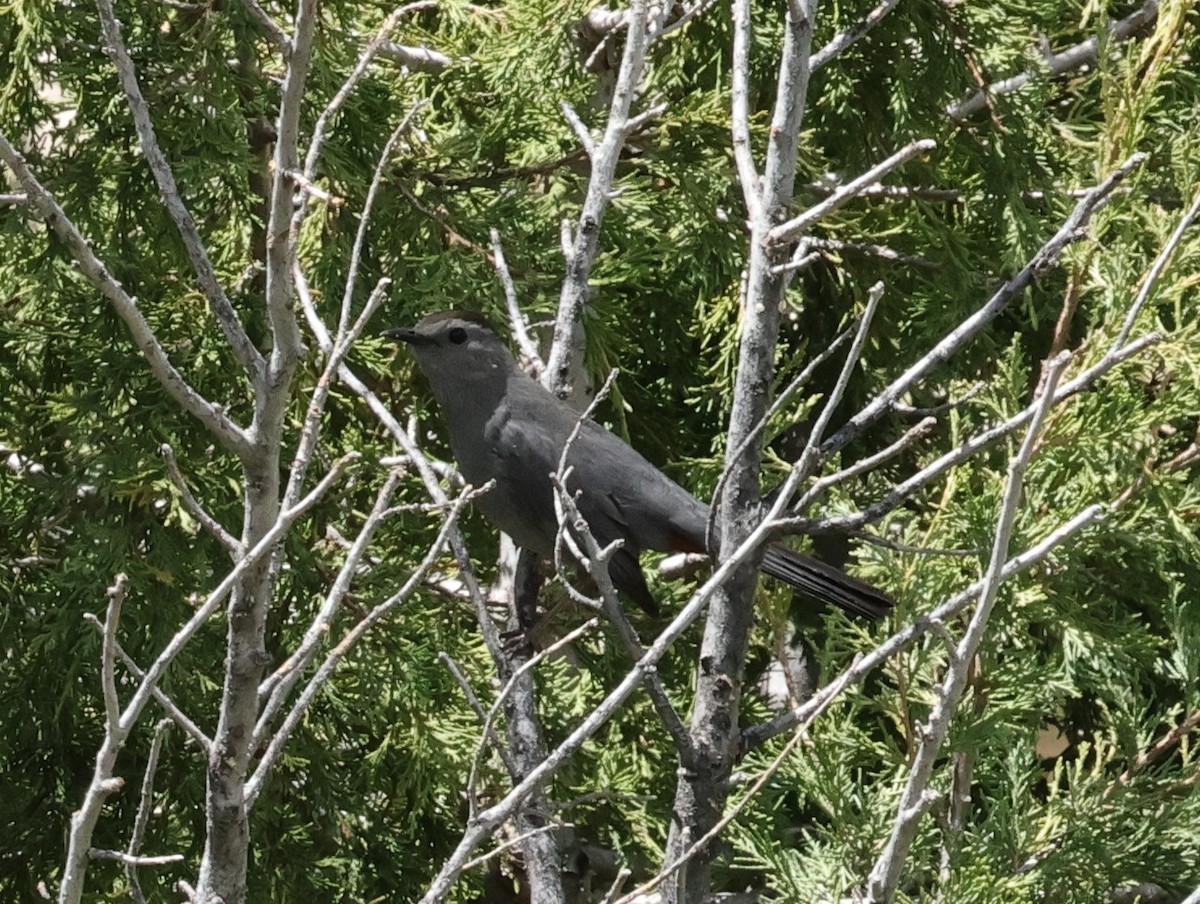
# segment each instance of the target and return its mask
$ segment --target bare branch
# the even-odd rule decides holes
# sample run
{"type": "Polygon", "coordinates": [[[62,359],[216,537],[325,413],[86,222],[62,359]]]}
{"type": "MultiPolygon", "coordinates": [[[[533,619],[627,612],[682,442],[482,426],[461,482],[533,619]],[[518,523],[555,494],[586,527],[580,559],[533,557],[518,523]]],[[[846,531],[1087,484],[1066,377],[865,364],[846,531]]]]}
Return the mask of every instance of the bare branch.
{"type": "Polygon", "coordinates": [[[151,373],[182,408],[202,422],[227,449],[240,457],[250,454],[253,447],[244,429],[231,420],[223,408],[208,401],[191,386],[171,363],[161,344],[139,309],[137,303],[111,275],[105,265],[93,252],[90,245],[61,207],[30,171],[24,158],[0,131],[0,157],[12,171],[41,216],[68,248],[83,274],[110,302],[129,330],[136,345],[149,364],[151,373]]]}
{"type": "Polygon", "coordinates": [[[379,490],[374,505],[344,561],[318,612],[306,630],[299,646],[273,674],[259,687],[259,698],[267,697],[255,726],[250,747],[255,750],[263,741],[271,723],[293,688],[310,665],[339,611],[359,566],[378,528],[388,514],[390,499],[398,487],[403,471],[393,470],[379,490]]]}
{"type": "Polygon", "coordinates": [[[494,265],[504,291],[511,332],[516,341],[524,362],[535,378],[540,378],[545,367],[536,344],[529,334],[525,318],[520,309],[514,282],[505,259],[499,231],[494,228],[490,230],[491,246],[494,258],[494,265]]]}
{"type": "Polygon", "coordinates": [[[401,136],[407,129],[419,110],[425,106],[427,101],[422,99],[410,107],[401,121],[392,132],[380,153],[364,203],[351,254],[337,333],[339,339],[343,336],[348,325],[354,290],[361,261],[361,254],[374,205],[382,180],[383,174],[390,161],[392,153],[401,136]]]}
{"type": "MultiPolygon", "coordinates": [[[[130,884],[130,892],[136,904],[145,904],[145,898],[141,888],[137,873],[137,866],[146,864],[145,860],[140,858],[140,852],[152,808],[154,777],[165,731],[171,725],[170,720],[162,720],[156,725],[145,769],[139,805],[129,843],[126,852],[126,874],[130,884]]],[[[182,855],[170,855],[182,860],[182,855]]]]}
{"type": "Polygon", "coordinates": [[[293,170],[287,175],[303,189],[305,193],[314,197],[331,207],[337,208],[345,204],[345,198],[333,195],[320,187],[310,180],[301,172],[297,170],[293,170]]]}
{"type": "Polygon", "coordinates": [[[558,830],[564,826],[556,821],[546,825],[538,827],[510,838],[487,853],[468,862],[463,867],[463,872],[473,869],[500,855],[505,851],[525,842],[536,835],[558,830]]]}
{"type": "Polygon", "coordinates": [[[1198,190],[1191,204],[1162,248],[1148,271],[1112,345],[1113,350],[1126,344],[1135,324],[1137,317],[1183,238],[1184,233],[1200,211],[1200,190],[1198,190]]]}
{"type": "MultiPolygon", "coordinates": [[[[1024,72],[988,86],[946,107],[946,113],[952,119],[960,122],[988,106],[989,98],[1021,89],[1041,73],[1053,76],[1061,75],[1079,68],[1097,63],[1101,38],[1094,36],[1066,50],[1055,53],[1045,53],[1038,70],[1024,72]]],[[[1109,22],[1103,39],[1105,44],[1125,42],[1158,17],[1158,0],[1145,0],[1141,8],[1123,19],[1109,22]]]]}
{"type": "Polygon", "coordinates": [[[382,23],[374,36],[362,52],[352,72],[315,121],[306,157],[303,172],[307,180],[313,180],[329,124],[341,109],[375,57],[383,50],[391,33],[397,26],[401,18],[411,12],[435,8],[439,0],[417,0],[397,8],[382,23]]]}
{"type": "Polygon", "coordinates": [[[201,506],[192,493],[183,476],[170,444],[165,443],[160,446],[160,450],[167,462],[170,477],[180,493],[185,506],[207,531],[221,543],[235,562],[244,551],[240,542],[234,537],[211,515],[201,506]]]}
{"type": "MultiPolygon", "coordinates": [[[[658,874],[617,900],[614,904],[634,904],[680,870],[733,822],[754,799],[765,785],[777,772],[802,740],[808,738],[808,729],[818,716],[827,709],[850,681],[851,670],[846,670],[829,685],[831,691],[823,705],[811,711],[802,723],[795,728],[793,735],[774,759],[758,776],[739,801],[703,835],[695,841],[678,857],[660,870],[658,874]]],[[[856,665],[861,657],[861,653],[851,666],[856,665]]]]}
{"type": "Polygon", "coordinates": [[[270,554],[295,521],[321,499],[332,485],[339,480],[347,467],[361,456],[356,452],[351,452],[337,461],[314,489],[294,506],[281,510],[273,526],[246,554],[209,595],[185,625],[179,629],[146,672],[137,691],[122,713],[121,726],[126,731],[132,728],[149,698],[153,689],[174,659],[200,628],[218,609],[224,600],[241,578],[265,556],[270,554]]]}
{"type": "Polygon", "coordinates": [[[1086,235],[1085,229],[1092,215],[1123,179],[1146,160],[1146,155],[1139,152],[1131,156],[1084,196],[1054,235],[1048,239],[1020,272],[1006,282],[981,309],[954,328],[931,350],[896,379],[823,444],[822,453],[826,457],[843,448],[892,407],[908,390],[936,367],[947,360],[988,324],[1021,292],[1037,277],[1056,264],[1063,250],[1070,244],[1086,235]]]}
{"type": "Polygon", "coordinates": [[[583,308],[588,296],[588,281],[598,248],[599,233],[611,195],[616,166],[627,135],[631,105],[642,73],[648,41],[646,0],[631,0],[624,51],[604,136],[592,156],[592,171],[583,207],[574,234],[556,316],[553,341],[543,381],[554,394],[562,399],[581,398],[585,388],[582,384],[583,308]]]}
{"type": "Polygon", "coordinates": [[[346,355],[360,336],[367,323],[385,299],[387,289],[392,282],[388,277],[381,277],[363,309],[350,330],[341,334],[339,339],[330,352],[321,376],[318,380],[309,403],[297,448],[290,470],[288,485],[284,493],[282,505],[286,507],[292,505],[302,489],[312,457],[316,449],[323,412],[334,383],[334,377],[346,355]]]}
{"type": "Polygon", "coordinates": [[[387,41],[379,50],[379,56],[415,72],[435,73],[443,70],[452,64],[453,60],[442,52],[423,46],[409,46],[387,41]]]}
{"type": "MultiPolygon", "coordinates": [[[[856,513],[819,520],[800,518],[781,521],[779,526],[789,532],[809,533],[853,531],[875,522],[912,497],[916,492],[983,448],[1027,424],[1036,410],[1035,402],[1022,411],[1002,422],[966,440],[896,486],[875,503],[856,513]]],[[[1148,334],[1109,354],[1071,380],[1057,388],[1055,403],[1088,387],[1104,374],[1162,340],[1157,334],[1148,334]]],[[[818,484],[804,493],[795,504],[795,510],[803,510],[813,505],[825,486],[818,484]]]]}
{"type": "MultiPolygon", "coordinates": [[[[849,678],[839,687],[846,689],[856,684],[879,665],[905,649],[919,637],[933,630],[978,598],[984,582],[980,579],[940,603],[933,611],[901,629],[879,644],[847,670],[849,678]]],[[[1044,560],[1055,549],[1105,517],[1105,506],[1091,505],[1065,522],[1038,542],[1006,562],[1001,572],[1001,580],[1006,581],[1044,560]]],[[[813,709],[826,706],[828,696],[834,695],[830,684],[816,693],[802,705],[767,722],[743,731],[743,752],[747,752],[805,720],[813,709]]]]}
{"type": "Polygon", "coordinates": [[[810,65],[812,70],[816,71],[840,55],[853,44],[864,37],[898,4],[899,0],[883,0],[860,21],[839,33],[817,52],[812,55],[810,65]]]}
{"type": "Polygon", "coordinates": [[[108,54],[112,57],[138,133],[140,146],[158,186],[162,201],[178,229],[199,284],[227,341],[256,386],[265,374],[265,363],[261,354],[251,341],[216,274],[192,216],[183,201],[172,170],[158,144],[147,101],[141,91],[133,63],[123,42],[120,25],[115,15],[112,0],[96,0],[108,54]]]}
{"type": "MultiPolygon", "coordinates": [[[[155,700],[173,721],[181,727],[200,747],[205,753],[209,752],[211,741],[197,725],[181,711],[169,696],[156,685],[151,691],[155,700]]],[[[116,642],[115,651],[131,674],[140,681],[145,675],[145,671],[139,667],[123,648],[120,643],[116,642]]],[[[85,613],[84,619],[90,623],[103,635],[104,629],[103,623],[93,613],[85,613]]]]}
{"type": "MultiPolygon", "coordinates": [[[[255,428],[266,434],[275,432],[282,419],[289,395],[283,388],[289,387],[300,349],[299,334],[293,308],[294,285],[292,267],[296,252],[296,232],[292,228],[302,217],[302,208],[295,204],[293,183],[288,174],[299,168],[298,147],[300,121],[318,16],[318,0],[299,0],[295,17],[295,29],[280,94],[266,231],[265,292],[266,311],[273,345],[263,390],[256,404],[255,428]]],[[[311,182],[313,174],[305,167],[304,174],[311,182]]]]}
{"type": "Polygon", "coordinates": [[[479,489],[469,488],[457,498],[445,518],[438,534],[423,560],[396,593],[372,609],[370,613],[357,623],[329,653],[319,668],[309,681],[273,736],[249,779],[245,783],[245,807],[251,808],[274,768],[285,744],[341,661],[367,631],[377,623],[398,604],[408,598],[421,583],[441,552],[457,522],[458,516],[469,501],[486,490],[487,486],[479,489]]]}
{"type": "Polygon", "coordinates": [[[91,848],[88,853],[92,858],[118,861],[130,866],[167,865],[173,863],[183,862],[185,858],[183,854],[163,855],[158,856],[136,857],[120,851],[91,848]]]}
{"type": "Polygon", "coordinates": [[[467,784],[468,805],[473,818],[478,812],[478,802],[475,790],[489,739],[494,737],[496,720],[503,705],[508,698],[521,683],[521,679],[532,671],[540,663],[597,626],[597,619],[592,618],[561,637],[526,660],[510,675],[486,713],[483,723],[480,742],[476,749],[467,784]]]}
{"type": "Polygon", "coordinates": [[[565,100],[560,100],[560,108],[564,117],[571,126],[588,157],[592,159],[595,155],[595,142],[589,130],[571,104],[565,100]]]}
{"type": "Polygon", "coordinates": [[[750,0],[734,0],[733,9],[734,20],[731,106],[732,118],[732,142],[735,161],[748,219],[757,220],[761,214],[762,188],[754,160],[749,127],[749,49],[751,41],[751,23],[750,0]]]}
{"type": "Polygon", "coordinates": [[[835,190],[829,197],[798,216],[771,229],[765,239],[770,243],[780,243],[796,236],[852,199],[883,176],[920,154],[933,149],[938,145],[931,139],[923,139],[911,143],[865,173],[835,190]]]}
{"type": "MultiPolygon", "coordinates": [[[[614,541],[602,550],[566,485],[571,471],[567,464],[571,448],[585,422],[609,391],[618,373],[615,367],[586,410],[581,414],[568,437],[559,460],[557,472],[552,476],[558,530],[555,553],[556,567],[560,579],[574,599],[581,598],[563,575],[559,547],[564,539],[571,543],[573,552],[595,583],[601,594],[600,604],[633,661],[641,660],[645,652],[639,637],[623,611],[608,569],[611,557],[623,545],[623,541],[614,541]]],[[[687,729],[671,702],[656,671],[651,669],[646,675],[646,689],[657,712],[676,748],[682,769],[693,767],[693,749],[687,729]]],[[[591,600],[581,599],[587,605],[591,600]]]]}
{"type": "Polygon", "coordinates": [[[284,29],[275,22],[268,13],[263,10],[256,0],[241,0],[251,15],[262,27],[272,44],[287,58],[291,52],[291,41],[284,29]]]}
{"type": "MultiPolygon", "coordinates": [[[[468,703],[481,725],[486,728],[488,721],[488,715],[472,688],[469,681],[456,661],[443,651],[439,651],[438,658],[445,665],[461,688],[468,703]]],[[[499,755],[510,775],[516,779],[519,775],[519,770],[509,750],[493,726],[481,736],[480,745],[491,744],[499,755]]],[[[468,782],[467,800],[472,810],[478,808],[472,787],[468,782]]]]}
{"type": "Polygon", "coordinates": [[[108,602],[102,635],[101,668],[101,682],[105,707],[107,727],[106,731],[110,733],[119,730],[120,708],[115,681],[116,635],[121,609],[128,590],[128,577],[124,572],[116,576],[114,584],[107,590],[108,602]]]}
{"type": "Polygon", "coordinates": [[[1071,356],[1064,351],[1050,362],[1043,391],[1032,416],[1022,445],[1010,463],[996,528],[991,559],[980,588],[979,601],[955,650],[947,663],[946,672],[927,723],[919,730],[920,745],[913,761],[888,842],[880,853],[867,880],[867,892],[871,901],[888,902],[893,899],[922,816],[938,795],[929,787],[935,764],[948,733],[951,720],[968,682],[970,666],[981,644],[998,592],[1024,490],[1024,479],[1038,442],[1045,419],[1053,405],[1057,386],[1071,356]]]}

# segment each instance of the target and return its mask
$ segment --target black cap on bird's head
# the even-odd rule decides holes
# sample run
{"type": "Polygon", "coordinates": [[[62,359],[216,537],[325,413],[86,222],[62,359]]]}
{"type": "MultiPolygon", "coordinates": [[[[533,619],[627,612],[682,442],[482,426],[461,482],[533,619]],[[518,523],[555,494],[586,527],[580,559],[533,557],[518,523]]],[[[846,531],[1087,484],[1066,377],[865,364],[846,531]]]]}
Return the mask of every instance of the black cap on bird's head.
{"type": "Polygon", "coordinates": [[[430,314],[420,320],[415,326],[395,328],[383,331],[382,336],[416,346],[427,346],[440,344],[444,341],[451,344],[461,344],[469,337],[469,332],[476,332],[481,329],[495,337],[490,323],[483,315],[477,312],[458,310],[448,310],[430,314]]]}
{"type": "Polygon", "coordinates": [[[452,310],[427,315],[413,327],[397,328],[384,331],[383,336],[409,345],[412,349],[419,368],[425,375],[440,403],[446,405],[459,393],[478,393],[481,379],[495,382],[497,376],[505,376],[518,367],[504,342],[498,337],[485,317],[475,312],[452,310]]]}

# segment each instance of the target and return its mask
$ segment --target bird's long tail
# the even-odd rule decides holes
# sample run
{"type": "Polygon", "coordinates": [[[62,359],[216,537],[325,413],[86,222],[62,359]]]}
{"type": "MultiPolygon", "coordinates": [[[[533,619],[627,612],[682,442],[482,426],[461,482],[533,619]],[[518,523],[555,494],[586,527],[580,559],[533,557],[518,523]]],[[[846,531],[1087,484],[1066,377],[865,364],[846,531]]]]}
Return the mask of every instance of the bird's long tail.
{"type": "Polygon", "coordinates": [[[761,565],[762,571],[819,600],[830,603],[851,614],[874,620],[886,614],[893,606],[892,598],[877,588],[834,567],[783,546],[772,544],[766,548],[761,565]]]}

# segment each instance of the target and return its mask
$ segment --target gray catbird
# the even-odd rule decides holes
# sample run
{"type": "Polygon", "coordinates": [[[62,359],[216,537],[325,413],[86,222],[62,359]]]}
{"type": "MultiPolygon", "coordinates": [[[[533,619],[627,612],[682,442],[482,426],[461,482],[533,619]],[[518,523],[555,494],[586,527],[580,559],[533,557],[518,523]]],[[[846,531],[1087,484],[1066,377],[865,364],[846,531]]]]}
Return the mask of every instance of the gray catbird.
{"type": "MultiPolygon", "coordinates": [[[[495,486],[477,500],[478,507],[494,526],[509,534],[516,544],[546,558],[553,554],[558,527],[550,475],[557,472],[563,450],[579,415],[519,368],[512,355],[479,314],[455,311],[430,314],[414,327],[388,330],[383,335],[410,344],[439,404],[455,459],[465,479],[476,486],[495,479],[495,486]]],[[[576,504],[601,546],[621,538],[625,543],[609,562],[614,585],[652,615],[659,610],[642,573],[637,556],[644,550],[706,553],[705,538],[709,507],[681,488],[621,439],[588,419],[572,444],[567,462],[573,471],[567,488],[582,491],[576,504]]],[[[861,616],[877,619],[891,607],[892,600],[878,589],[831,566],[774,543],[765,548],[761,570],[814,597],[861,616]]]]}

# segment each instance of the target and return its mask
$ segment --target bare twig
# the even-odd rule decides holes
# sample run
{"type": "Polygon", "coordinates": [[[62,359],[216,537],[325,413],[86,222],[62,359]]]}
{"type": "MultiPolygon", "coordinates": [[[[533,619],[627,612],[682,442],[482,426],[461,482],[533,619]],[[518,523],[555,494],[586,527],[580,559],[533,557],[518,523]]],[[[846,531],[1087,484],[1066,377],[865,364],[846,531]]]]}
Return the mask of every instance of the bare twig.
{"type": "Polygon", "coordinates": [[[343,658],[365,634],[398,604],[407,599],[422,582],[444,547],[460,513],[470,500],[486,490],[487,486],[479,489],[469,488],[456,499],[454,504],[446,514],[438,534],[423,560],[396,593],[375,607],[349,631],[330,652],[307,684],[273,736],[249,779],[245,782],[245,807],[251,808],[274,768],[285,744],[343,658]]]}
{"type": "Polygon", "coordinates": [[[340,329],[338,340],[329,351],[325,366],[310,398],[296,451],[290,468],[288,483],[284,492],[282,506],[291,506],[302,490],[308,470],[319,440],[321,420],[340,365],[365,328],[370,319],[385,299],[387,290],[391,283],[390,278],[381,277],[352,327],[340,329]]]}
{"type": "Polygon", "coordinates": [[[102,635],[101,668],[101,683],[105,707],[107,732],[117,732],[120,727],[120,705],[115,684],[116,634],[122,606],[128,590],[128,577],[124,572],[116,576],[114,584],[107,591],[108,602],[102,635]]]}
{"type": "Polygon", "coordinates": [[[732,142],[735,161],[748,219],[754,221],[761,215],[762,187],[754,159],[749,126],[749,57],[751,38],[751,23],[750,0],[735,0],[733,7],[734,21],[731,105],[732,117],[732,142]]]}
{"type": "Polygon", "coordinates": [[[181,854],[139,857],[135,857],[121,851],[91,848],[88,853],[93,858],[119,861],[127,865],[138,866],[164,865],[185,861],[185,856],[181,854]]]}
{"type": "Polygon", "coordinates": [[[766,238],[769,243],[784,242],[798,235],[855,197],[883,176],[917,156],[936,147],[937,143],[931,139],[923,139],[911,143],[865,173],[835,190],[829,197],[797,216],[771,229],[766,238]]]}
{"type": "Polygon", "coordinates": [[[1098,63],[1101,40],[1107,45],[1125,42],[1158,16],[1158,0],[1145,0],[1141,8],[1123,19],[1110,21],[1106,27],[1104,39],[1095,35],[1065,50],[1055,53],[1044,53],[1039,67],[1002,80],[977,91],[967,97],[948,106],[945,111],[950,118],[960,122],[988,106],[990,98],[1021,89],[1043,72],[1050,76],[1059,76],[1084,66],[1098,63]]]}
{"type": "Polygon", "coordinates": [[[559,399],[582,398],[585,388],[582,384],[583,310],[588,294],[588,280],[598,249],[599,232],[611,197],[613,181],[620,152],[628,135],[631,105],[642,73],[648,41],[646,0],[631,0],[624,50],[604,136],[592,155],[592,170],[584,203],[574,233],[556,316],[553,341],[543,382],[559,399]]]}
{"type": "Polygon", "coordinates": [[[244,551],[240,542],[233,536],[210,514],[200,504],[193,495],[184,478],[170,444],[165,443],[160,446],[160,450],[167,462],[171,479],[179,491],[184,505],[204,528],[218,540],[235,562],[244,551]]]}
{"type": "Polygon", "coordinates": [[[63,242],[85,276],[110,302],[129,330],[134,342],[148,363],[152,374],[177,403],[209,429],[225,448],[243,458],[251,453],[252,445],[246,431],[232,420],[222,407],[210,402],[188,383],[170,361],[165,350],[140,310],[136,301],[112,276],[105,265],[93,252],[91,246],[62,208],[30,171],[24,158],[0,131],[0,157],[12,171],[28,196],[32,205],[63,242]]]}
{"type": "MultiPolygon", "coordinates": [[[[155,700],[173,721],[181,727],[200,747],[205,753],[209,752],[211,741],[205,734],[173,701],[161,688],[155,685],[151,691],[155,700]]],[[[128,654],[119,642],[115,642],[115,651],[131,674],[141,681],[146,674],[128,654]]],[[[84,619],[90,623],[103,635],[104,625],[93,613],[85,613],[84,619]]]]}
{"type": "Polygon", "coordinates": [[[338,208],[345,204],[345,198],[331,194],[317,185],[297,169],[288,173],[290,178],[303,189],[305,193],[314,197],[331,207],[338,208]]]}
{"type": "Polygon", "coordinates": [[[250,340],[216,273],[192,216],[183,201],[172,170],[159,146],[146,99],[141,92],[133,62],[124,44],[111,0],[96,0],[108,55],[112,57],[136,127],[140,146],[158,186],[162,200],[178,230],[202,291],[207,299],[222,331],[238,359],[256,385],[265,374],[265,363],[262,355],[250,340]]]}
{"type": "Polygon", "coordinates": [[[419,111],[426,105],[427,101],[421,100],[411,106],[401,121],[392,132],[380,153],[364,203],[351,254],[337,333],[339,340],[343,337],[348,327],[353,298],[353,294],[361,261],[361,254],[374,205],[382,180],[383,174],[390,161],[394,148],[419,111]]]}
{"type": "Polygon", "coordinates": [[[1183,238],[1184,233],[1200,211],[1200,190],[1198,190],[1191,204],[1184,214],[1152,264],[1144,278],[1132,304],[1112,345],[1114,349],[1122,347],[1126,344],[1135,324],[1137,317],[1183,238]]]}
{"type": "Polygon", "coordinates": [[[432,73],[441,71],[453,63],[452,58],[441,52],[425,46],[410,46],[388,41],[379,49],[379,56],[411,71],[432,73]]]}
{"type": "Polygon", "coordinates": [[[559,105],[563,115],[574,131],[588,157],[592,159],[595,155],[595,141],[589,130],[571,104],[565,100],[561,100],[559,105]]]}
{"type": "Polygon", "coordinates": [[[520,309],[514,281],[507,265],[502,246],[499,231],[494,228],[490,230],[491,246],[494,258],[494,265],[504,291],[511,332],[516,341],[525,362],[535,378],[540,378],[545,366],[540,356],[538,348],[528,331],[525,318],[520,309]]]}
{"type": "MultiPolygon", "coordinates": [[[[130,892],[136,904],[145,904],[145,898],[141,888],[137,873],[137,867],[146,863],[146,859],[140,859],[140,852],[152,808],[154,776],[165,732],[172,722],[165,719],[156,724],[144,774],[142,788],[139,800],[139,805],[129,843],[126,850],[126,874],[130,884],[130,892]]],[[[182,855],[174,855],[179,860],[183,859],[182,855]]]]}
{"type": "Polygon", "coordinates": [[[812,70],[816,71],[840,55],[853,44],[864,37],[898,4],[899,0],[881,0],[863,19],[834,36],[826,45],[812,55],[810,65],[812,70]]]}
{"type": "MultiPolygon", "coordinates": [[[[438,658],[447,668],[460,686],[469,705],[476,716],[481,726],[487,727],[488,715],[472,688],[464,672],[455,660],[443,651],[439,651],[438,658]]],[[[481,739],[480,744],[490,743],[500,756],[513,779],[519,778],[519,770],[503,740],[493,726],[481,739]]],[[[469,806],[475,807],[469,785],[468,796],[469,806]]]]}
{"type": "Polygon", "coordinates": [[[243,4],[254,19],[260,24],[270,40],[286,59],[291,54],[291,40],[284,30],[269,14],[265,12],[256,0],[242,0],[243,4]]]}
{"type": "Polygon", "coordinates": [[[495,735],[495,723],[501,709],[508,698],[519,686],[523,677],[537,667],[540,663],[597,626],[597,620],[593,617],[561,637],[526,660],[510,675],[486,713],[483,722],[480,741],[475,752],[467,784],[467,792],[468,804],[472,817],[478,812],[478,800],[475,792],[483,762],[490,740],[495,735]]]}
{"type": "Polygon", "coordinates": [[[537,827],[528,831],[514,836],[483,855],[467,862],[463,867],[464,872],[468,871],[483,864],[510,849],[528,840],[536,835],[558,830],[564,827],[564,824],[553,822],[546,825],[537,827]]]}
{"type": "MultiPolygon", "coordinates": [[[[350,75],[319,115],[314,125],[303,169],[304,176],[310,181],[315,178],[316,168],[329,124],[342,108],[375,57],[385,46],[388,38],[403,16],[411,12],[435,8],[439,0],[416,0],[395,9],[381,24],[375,35],[361,53],[350,75]]],[[[302,221],[304,212],[298,211],[302,221]]]]}
{"type": "Polygon", "coordinates": [[[1123,179],[1146,160],[1146,154],[1136,152],[1084,196],[1053,236],[1047,240],[1021,271],[1005,283],[979,311],[967,318],[951,331],[925,355],[907,369],[823,444],[822,453],[826,457],[843,448],[879,418],[914,385],[940,364],[947,360],[997,316],[1005,307],[1037,277],[1055,265],[1066,246],[1086,235],[1085,229],[1092,215],[1123,179]]]}
{"type": "Polygon", "coordinates": [[[867,880],[867,891],[871,901],[887,902],[893,899],[921,818],[937,796],[930,788],[935,762],[947,737],[955,709],[967,685],[970,667],[982,641],[1002,580],[1002,574],[1024,491],[1024,479],[1038,442],[1045,419],[1054,403],[1055,389],[1071,357],[1065,351],[1049,364],[1045,385],[1019,451],[1010,463],[996,528],[991,559],[980,590],[979,601],[955,650],[947,663],[946,672],[927,723],[919,730],[920,745],[913,761],[888,842],[880,853],[867,880]]]}
{"type": "MultiPolygon", "coordinates": [[[[1036,410],[1036,402],[1006,420],[969,438],[899,484],[874,503],[859,512],[817,520],[801,518],[786,520],[779,525],[790,532],[809,533],[853,531],[873,523],[914,495],[919,490],[987,446],[1027,424],[1036,410]]],[[[1099,361],[1056,389],[1055,403],[1088,387],[1115,367],[1162,340],[1157,334],[1149,334],[1132,341],[1123,348],[1107,354],[1099,361]]],[[[803,510],[813,504],[820,489],[810,488],[795,504],[796,510],[803,510]]]]}
{"type": "MultiPolygon", "coordinates": [[[[983,586],[982,578],[943,601],[931,612],[899,630],[879,644],[848,670],[849,678],[841,687],[845,689],[858,683],[876,667],[908,647],[918,638],[940,626],[978,598],[983,586]]],[[[1105,516],[1105,506],[1091,505],[1047,534],[1043,539],[1007,561],[1001,572],[1001,580],[1006,581],[1044,560],[1054,550],[1086,529],[1101,521],[1105,516]]],[[[800,706],[743,732],[744,751],[749,751],[806,719],[813,708],[825,705],[831,686],[825,686],[800,706]]]]}
{"type": "MultiPolygon", "coordinates": [[[[804,722],[796,727],[792,736],[773,760],[758,776],[739,801],[701,837],[696,840],[678,857],[660,870],[658,874],[617,900],[614,904],[633,904],[683,868],[745,810],[765,785],[778,771],[800,742],[808,736],[808,729],[818,716],[830,705],[848,683],[851,672],[847,670],[830,684],[831,692],[823,705],[809,713],[804,722]]],[[[852,665],[857,664],[861,654],[852,665]]]]}
{"type": "Polygon", "coordinates": [[[390,473],[378,493],[372,510],[363,524],[319,610],[306,630],[299,646],[273,674],[259,687],[259,698],[265,700],[255,726],[250,749],[256,749],[263,741],[271,723],[290,692],[311,663],[339,612],[359,566],[377,530],[381,526],[389,511],[388,506],[402,476],[402,471],[395,470],[390,473]]]}

